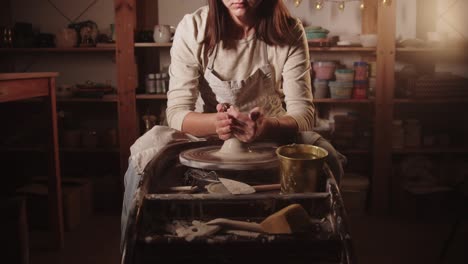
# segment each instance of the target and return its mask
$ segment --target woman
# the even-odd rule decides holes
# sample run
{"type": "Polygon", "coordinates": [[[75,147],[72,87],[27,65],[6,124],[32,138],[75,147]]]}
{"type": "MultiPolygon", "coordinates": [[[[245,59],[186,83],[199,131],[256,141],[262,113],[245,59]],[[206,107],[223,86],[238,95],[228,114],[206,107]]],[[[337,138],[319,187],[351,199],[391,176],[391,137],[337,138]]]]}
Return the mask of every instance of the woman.
{"type": "Polygon", "coordinates": [[[224,140],[234,136],[245,142],[264,139],[276,140],[295,137],[297,132],[311,130],[314,116],[310,83],[310,63],[307,42],[303,28],[300,22],[290,16],[282,1],[244,0],[209,0],[209,6],[200,8],[192,14],[185,16],[178,26],[171,52],[170,80],[167,111],[168,123],[173,128],[200,137],[215,135],[224,140]],[[234,106],[225,112],[219,103],[227,103],[234,106]],[[285,111],[282,106],[282,96],[284,92],[285,111]]]}
{"type": "Polygon", "coordinates": [[[314,118],[310,79],[310,63],[307,43],[303,27],[299,21],[292,18],[281,0],[209,0],[209,5],[185,16],[178,26],[171,51],[170,80],[168,95],[167,117],[170,128],[158,126],[139,138],[131,148],[130,164],[125,177],[125,191],[122,215],[122,242],[124,242],[125,233],[129,211],[134,207],[134,197],[146,166],[163,146],[177,140],[196,140],[202,137],[216,136],[223,140],[235,137],[244,142],[251,142],[261,140],[273,140],[279,142],[289,142],[296,141],[318,145],[327,149],[331,155],[332,171],[335,167],[341,176],[342,170],[332,146],[315,133],[303,133],[297,138],[298,132],[311,132],[314,118]],[[282,108],[283,96],[286,109],[282,108]]]}

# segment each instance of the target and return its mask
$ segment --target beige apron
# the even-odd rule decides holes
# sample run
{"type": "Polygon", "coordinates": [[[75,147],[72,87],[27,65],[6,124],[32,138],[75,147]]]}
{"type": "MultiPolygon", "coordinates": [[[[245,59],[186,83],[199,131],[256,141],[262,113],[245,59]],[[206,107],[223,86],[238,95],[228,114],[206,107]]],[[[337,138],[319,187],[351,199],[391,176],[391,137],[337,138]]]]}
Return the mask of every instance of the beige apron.
{"type": "Polygon", "coordinates": [[[263,108],[265,116],[280,116],[285,114],[279,92],[275,90],[274,71],[268,61],[266,42],[260,41],[263,64],[250,76],[244,80],[221,80],[214,69],[214,62],[217,56],[219,45],[215,46],[214,52],[208,58],[207,68],[204,73],[204,78],[201,83],[200,88],[200,95],[196,111],[205,112],[216,112],[216,105],[219,103],[228,103],[237,106],[241,111],[246,112],[257,106],[263,108]],[[204,104],[203,109],[200,109],[200,96],[204,104]]]}

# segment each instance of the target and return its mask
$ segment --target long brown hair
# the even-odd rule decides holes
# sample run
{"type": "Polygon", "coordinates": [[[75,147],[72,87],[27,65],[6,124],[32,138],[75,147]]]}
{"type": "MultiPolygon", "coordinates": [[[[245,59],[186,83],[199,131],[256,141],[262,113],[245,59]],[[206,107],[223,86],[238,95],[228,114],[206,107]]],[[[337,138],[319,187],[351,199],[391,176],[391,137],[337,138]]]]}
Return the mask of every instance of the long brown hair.
{"type": "MultiPolygon", "coordinates": [[[[293,44],[298,39],[297,31],[295,31],[296,21],[290,14],[282,0],[263,0],[256,9],[255,17],[258,19],[255,25],[254,25],[257,37],[269,45],[277,45],[281,46],[293,44]]],[[[232,34],[228,34],[229,27],[233,22],[228,10],[221,0],[208,0],[209,8],[204,40],[205,48],[208,53],[212,52],[215,46],[221,41],[224,43],[232,43],[236,41],[232,34]]]]}

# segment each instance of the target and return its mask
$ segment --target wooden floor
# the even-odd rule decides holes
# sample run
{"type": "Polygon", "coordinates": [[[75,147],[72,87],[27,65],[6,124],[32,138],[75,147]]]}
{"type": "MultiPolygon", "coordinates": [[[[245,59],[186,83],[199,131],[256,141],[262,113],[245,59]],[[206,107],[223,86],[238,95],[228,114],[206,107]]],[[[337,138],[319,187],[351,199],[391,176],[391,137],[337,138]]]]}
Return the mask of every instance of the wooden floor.
{"type": "MultiPolygon", "coordinates": [[[[428,219],[424,221],[399,217],[381,217],[365,215],[350,215],[350,224],[354,243],[359,263],[388,264],[409,264],[422,263],[427,264],[436,263],[468,263],[468,254],[466,246],[468,242],[468,221],[464,222],[449,249],[446,261],[439,262],[439,254],[452,226],[454,219],[450,217],[445,219],[428,219]]],[[[66,247],[61,252],[47,249],[40,245],[40,241],[33,238],[31,248],[31,264],[56,264],[62,263],[73,264],[94,263],[98,264],[119,263],[120,216],[117,212],[110,214],[96,214],[90,219],[75,230],[66,233],[66,247]]]]}

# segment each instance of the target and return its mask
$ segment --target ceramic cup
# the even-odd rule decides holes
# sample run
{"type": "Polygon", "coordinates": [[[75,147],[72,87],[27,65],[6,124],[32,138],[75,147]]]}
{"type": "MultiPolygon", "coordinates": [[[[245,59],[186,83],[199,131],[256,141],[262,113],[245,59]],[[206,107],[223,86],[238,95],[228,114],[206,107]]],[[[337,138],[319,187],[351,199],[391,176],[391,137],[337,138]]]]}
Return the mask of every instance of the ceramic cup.
{"type": "Polygon", "coordinates": [[[165,43],[170,42],[172,37],[171,26],[167,25],[156,25],[154,28],[153,38],[155,42],[160,43],[165,43]]]}

